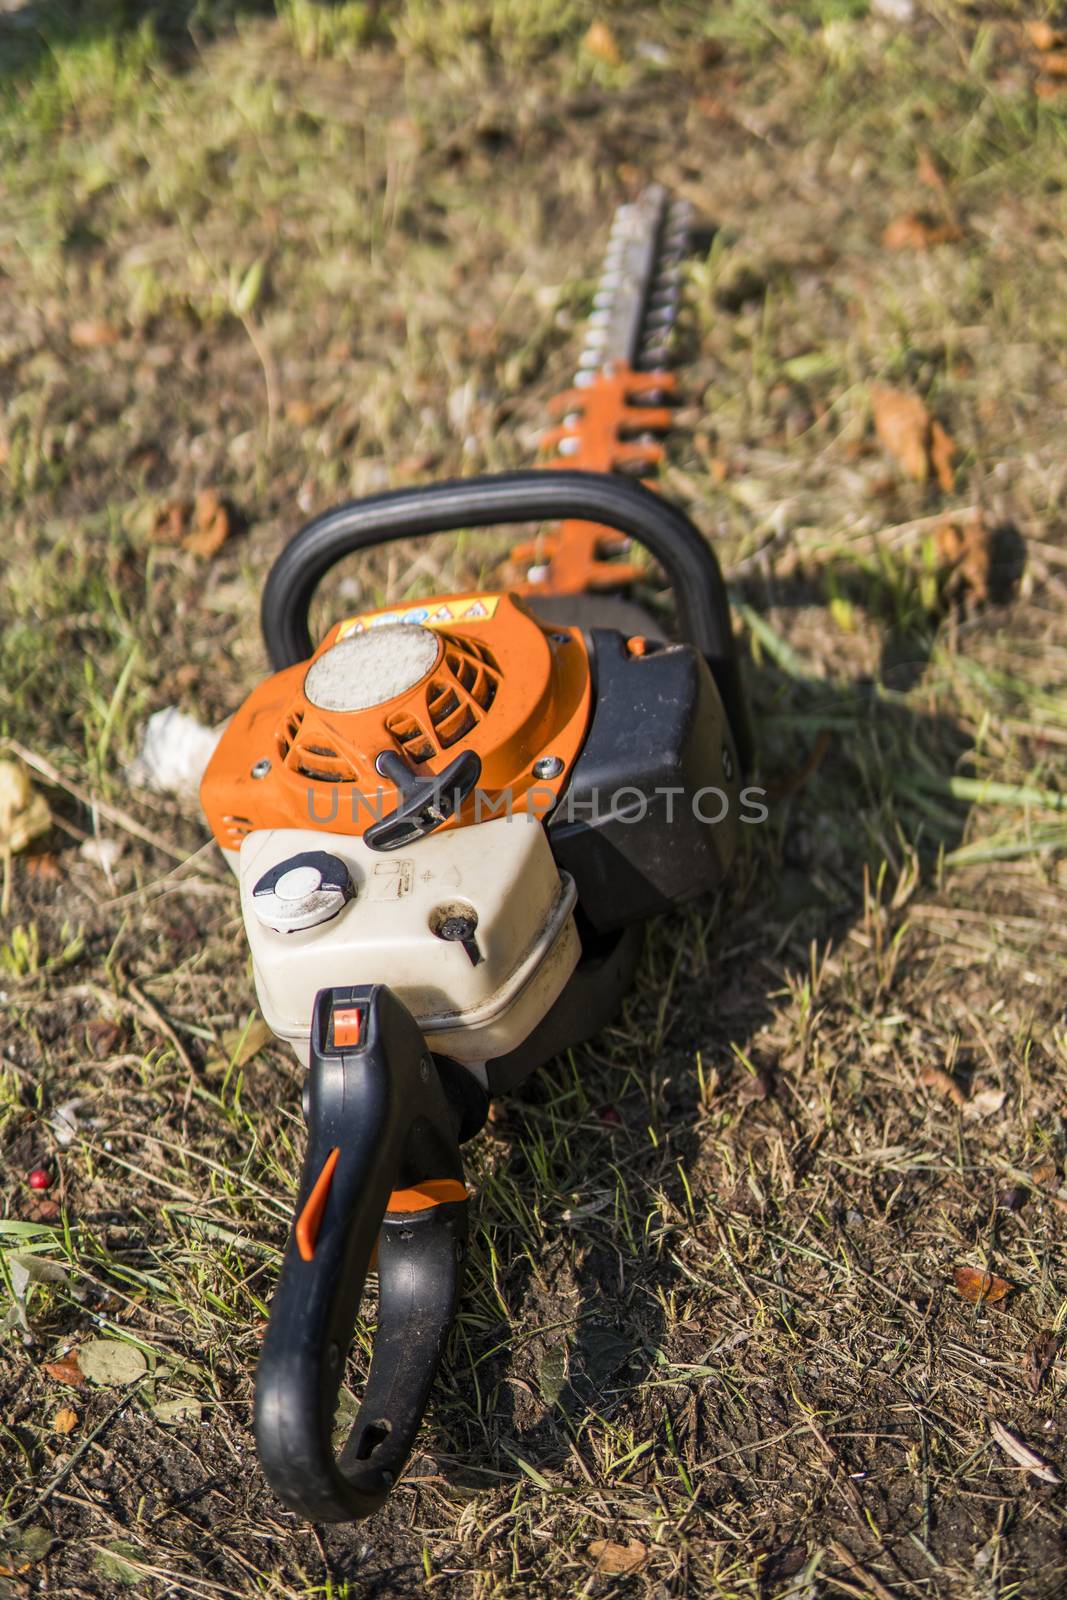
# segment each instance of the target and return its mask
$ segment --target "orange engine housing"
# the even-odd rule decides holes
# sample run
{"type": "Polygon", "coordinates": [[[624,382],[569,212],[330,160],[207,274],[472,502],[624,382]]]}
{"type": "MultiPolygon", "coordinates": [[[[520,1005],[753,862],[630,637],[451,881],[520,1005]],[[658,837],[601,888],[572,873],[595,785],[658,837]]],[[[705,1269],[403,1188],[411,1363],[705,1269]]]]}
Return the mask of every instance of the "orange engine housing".
{"type": "Polygon", "coordinates": [[[234,851],[255,828],[298,827],[358,835],[399,803],[399,792],[375,767],[381,751],[396,751],[418,775],[438,774],[464,750],[476,751],[483,765],[478,790],[442,828],[477,821],[483,801],[498,816],[506,803],[514,811],[549,811],[583,744],[591,712],[591,678],[587,651],[580,630],[543,625],[516,595],[467,593],[354,616],[333,625],[311,659],[270,676],[252,692],[230,721],[209,764],[201,786],[201,804],[220,847],[234,851]],[[438,648],[426,642],[427,671],[401,692],[356,710],[329,710],[309,696],[306,685],[311,666],[345,640],[399,623],[431,630],[438,648]],[[538,777],[532,769],[544,757],[562,763],[551,777],[538,777]]]}

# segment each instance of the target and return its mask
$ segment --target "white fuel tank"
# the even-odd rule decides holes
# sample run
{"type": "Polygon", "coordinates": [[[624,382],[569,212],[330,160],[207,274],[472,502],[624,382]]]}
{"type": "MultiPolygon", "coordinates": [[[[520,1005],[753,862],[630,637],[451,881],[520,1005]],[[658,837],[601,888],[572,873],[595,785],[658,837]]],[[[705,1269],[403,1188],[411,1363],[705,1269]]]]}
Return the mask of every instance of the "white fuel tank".
{"type": "Polygon", "coordinates": [[[431,1049],[476,1067],[519,1046],[552,1006],[577,964],[580,950],[573,914],[576,895],[573,880],[557,868],[541,822],[524,812],[432,834],[395,853],[374,852],[359,837],[300,829],[253,830],[241,844],[238,866],[242,906],[259,1002],[267,1023],[307,1063],[312,1007],[316,993],[324,987],[381,983],[390,986],[412,1013],[431,1049]]]}

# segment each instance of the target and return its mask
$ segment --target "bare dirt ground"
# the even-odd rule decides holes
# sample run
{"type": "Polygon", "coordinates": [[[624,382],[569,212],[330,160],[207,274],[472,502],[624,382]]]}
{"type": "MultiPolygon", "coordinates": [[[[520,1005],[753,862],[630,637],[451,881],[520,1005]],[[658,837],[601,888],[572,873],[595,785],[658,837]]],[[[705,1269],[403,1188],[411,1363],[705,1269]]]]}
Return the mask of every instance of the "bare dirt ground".
{"type": "MultiPolygon", "coordinates": [[[[326,8],[291,0],[276,9],[6,6],[0,24],[0,730],[29,760],[52,827],[11,860],[0,941],[3,1326],[0,1348],[0,1595],[587,1597],[1052,1599],[1067,1593],[1063,1500],[1067,1197],[1063,758],[1067,739],[1065,109],[1058,14],[920,0],[594,6],[585,0],[412,0],[326,8]],[[310,511],[376,487],[530,462],[548,396],[568,383],[612,206],[654,176],[693,200],[710,231],[688,268],[682,409],[664,484],[716,543],[731,585],[771,807],[723,896],[649,928],[639,982],[614,1028],[531,1079],[469,1148],[477,1217],[463,1314],[409,1474],[379,1517],[357,1527],[312,1529],[279,1508],[257,1473],[250,1432],[251,1380],[302,1151],[296,1066],[258,1033],[236,895],[195,808],[134,790],[124,775],[148,713],[173,702],[210,723],[229,712],[266,669],[255,613],[270,560],[310,511]],[[940,466],[887,424],[885,389],[918,398],[957,448],[940,466]],[[230,535],[213,555],[187,548],[193,496],[210,488],[229,507],[230,535]],[[82,1382],[68,1358],[95,1339],[127,1366],[82,1382]],[[1004,1279],[1002,1298],[967,1302],[957,1268],[1004,1279]]],[[[348,573],[344,606],[493,574],[496,546],[471,539],[348,573]]],[[[349,1372],[358,1393],[366,1327],[349,1372]]]]}

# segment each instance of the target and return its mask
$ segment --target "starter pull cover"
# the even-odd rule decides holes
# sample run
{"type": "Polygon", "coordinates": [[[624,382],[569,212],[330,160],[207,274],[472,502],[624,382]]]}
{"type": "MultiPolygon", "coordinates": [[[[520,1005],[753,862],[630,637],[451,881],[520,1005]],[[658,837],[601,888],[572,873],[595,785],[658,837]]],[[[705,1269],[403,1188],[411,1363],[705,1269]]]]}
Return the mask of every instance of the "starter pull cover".
{"type": "Polygon", "coordinates": [[[354,893],[347,865],[337,856],[322,850],[298,853],[278,863],[259,878],[252,891],[252,906],[258,920],[263,926],[283,933],[301,931],[325,922],[336,916],[354,893]]]}

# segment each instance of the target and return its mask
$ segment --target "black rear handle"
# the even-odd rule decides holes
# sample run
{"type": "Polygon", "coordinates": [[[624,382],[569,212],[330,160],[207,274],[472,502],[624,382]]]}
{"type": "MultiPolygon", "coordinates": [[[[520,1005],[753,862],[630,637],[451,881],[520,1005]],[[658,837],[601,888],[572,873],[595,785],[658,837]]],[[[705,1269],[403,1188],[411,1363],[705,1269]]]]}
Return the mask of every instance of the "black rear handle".
{"type": "Polygon", "coordinates": [[[467,1232],[467,1204],[457,1139],[463,1114],[446,1095],[437,1067],[410,1012],[384,985],[320,990],[314,1007],[306,1101],[308,1144],[300,1182],[297,1216],[283,1259],[256,1377],[255,1432],[259,1460],[274,1491],[287,1506],[311,1521],[346,1521],[364,1517],[380,1507],[407,1462],[455,1312],[467,1232]],[[378,1324],[362,1404],[338,1453],[333,1444],[335,1411],[363,1286],[376,1244],[379,1285],[378,1324]]]}
{"type": "Polygon", "coordinates": [[[480,527],[538,521],[576,519],[596,523],[627,535],[646,548],[661,565],[673,592],[681,637],[704,653],[715,679],[742,765],[749,766],[752,743],[726,589],[715,553],[692,522],[679,508],[642,486],[617,474],[544,469],[458,480],[391,491],[341,505],[317,516],[297,533],[276,559],[264,588],[260,620],[272,664],[279,670],[307,659],[313,651],[308,614],[315,590],[328,571],[347,555],[402,538],[480,527]]]}

